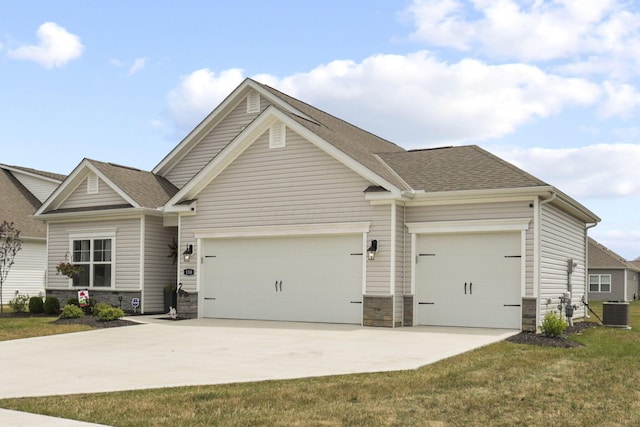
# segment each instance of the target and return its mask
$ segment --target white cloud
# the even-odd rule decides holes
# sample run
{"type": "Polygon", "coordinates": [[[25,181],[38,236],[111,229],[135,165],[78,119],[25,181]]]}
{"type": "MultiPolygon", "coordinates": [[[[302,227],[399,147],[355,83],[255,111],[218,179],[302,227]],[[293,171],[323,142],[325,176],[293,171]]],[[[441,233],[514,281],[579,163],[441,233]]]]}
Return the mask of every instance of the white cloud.
{"type": "Polygon", "coordinates": [[[604,82],[603,87],[606,95],[605,102],[599,107],[599,113],[605,118],[614,117],[629,118],[632,114],[640,105],[640,93],[635,87],[628,84],[624,84],[609,82],[604,82]]]}
{"type": "Polygon", "coordinates": [[[145,65],[148,60],[148,58],[137,58],[129,69],[128,74],[131,76],[137,73],[143,69],[144,69],[145,65]]]}
{"type": "Polygon", "coordinates": [[[167,114],[180,130],[189,130],[201,120],[237,86],[244,80],[242,69],[231,69],[223,71],[218,74],[205,68],[193,72],[186,76],[182,77],[180,83],[168,95],[167,114]]]}
{"type": "Polygon", "coordinates": [[[472,0],[468,2],[457,0],[414,0],[403,13],[413,21],[416,28],[412,38],[437,46],[448,47],[464,51],[477,50],[488,57],[507,58],[528,61],[541,61],[560,60],[563,70],[584,73],[624,73],[621,63],[632,63],[639,72],[637,55],[640,42],[640,13],[633,10],[633,4],[611,0],[591,1],[586,7],[584,0],[472,0]]]}
{"type": "Polygon", "coordinates": [[[8,52],[9,57],[16,59],[31,60],[47,68],[61,67],[70,61],[77,58],[82,54],[84,47],[81,42],[79,37],[70,33],[64,28],[52,22],[46,22],[41,25],[37,31],[38,45],[25,45],[8,52]]]}
{"type": "MultiPolygon", "coordinates": [[[[282,78],[266,75],[258,75],[253,78],[265,83],[408,148],[442,144],[468,142],[500,137],[513,132],[517,127],[534,120],[551,116],[572,105],[588,105],[594,103],[602,91],[598,86],[581,79],[570,79],[548,74],[534,66],[521,64],[491,65],[475,60],[467,59],[451,64],[439,60],[428,52],[423,51],[404,56],[398,55],[374,55],[359,63],[351,61],[334,61],[309,71],[282,78]]],[[[242,71],[237,69],[223,71],[218,75],[207,69],[196,71],[183,79],[169,95],[169,115],[182,130],[187,130],[208,113],[243,79],[242,71]]]]}
{"type": "Polygon", "coordinates": [[[597,144],[578,148],[530,148],[492,149],[491,151],[502,158],[515,164],[535,176],[560,189],[573,197],[590,199],[605,198],[622,198],[632,196],[640,196],[640,144],[597,144]]]}

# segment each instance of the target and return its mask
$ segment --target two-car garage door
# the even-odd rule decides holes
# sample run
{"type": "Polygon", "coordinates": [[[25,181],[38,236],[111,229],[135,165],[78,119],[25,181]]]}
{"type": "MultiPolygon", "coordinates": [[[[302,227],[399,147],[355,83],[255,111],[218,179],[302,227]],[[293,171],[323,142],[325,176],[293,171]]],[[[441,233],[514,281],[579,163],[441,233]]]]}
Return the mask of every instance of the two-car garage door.
{"type": "Polygon", "coordinates": [[[521,329],[521,243],[520,232],[495,232],[497,233],[426,234],[417,236],[416,249],[417,253],[416,276],[416,324],[423,325],[505,328],[521,329]]]}
{"type": "Polygon", "coordinates": [[[341,235],[280,237],[226,238],[207,239],[203,241],[204,275],[202,279],[203,313],[204,317],[361,324],[362,315],[362,297],[363,245],[362,234],[341,235]]]}

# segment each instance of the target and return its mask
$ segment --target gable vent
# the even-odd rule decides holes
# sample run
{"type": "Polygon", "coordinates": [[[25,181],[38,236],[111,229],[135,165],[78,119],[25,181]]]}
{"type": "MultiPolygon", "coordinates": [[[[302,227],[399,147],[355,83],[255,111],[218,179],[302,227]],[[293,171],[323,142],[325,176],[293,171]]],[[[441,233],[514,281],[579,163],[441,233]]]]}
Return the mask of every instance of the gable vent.
{"type": "Polygon", "coordinates": [[[286,145],[286,127],[285,123],[279,121],[272,124],[269,129],[269,148],[284,148],[286,145]]]}
{"type": "Polygon", "coordinates": [[[87,194],[97,194],[99,191],[99,183],[98,176],[92,173],[88,175],[87,180],[87,194]]]}
{"type": "Polygon", "coordinates": [[[255,113],[259,113],[260,111],[260,95],[257,91],[253,91],[248,94],[247,99],[247,113],[250,114],[255,113]]]}

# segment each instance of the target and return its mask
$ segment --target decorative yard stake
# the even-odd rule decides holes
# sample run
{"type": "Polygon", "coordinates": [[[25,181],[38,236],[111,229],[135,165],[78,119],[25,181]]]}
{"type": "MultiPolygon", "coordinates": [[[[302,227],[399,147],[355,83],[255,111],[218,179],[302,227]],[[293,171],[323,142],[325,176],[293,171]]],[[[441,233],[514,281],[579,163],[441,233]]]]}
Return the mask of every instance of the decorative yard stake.
{"type": "Polygon", "coordinates": [[[2,289],[11,268],[14,263],[16,254],[21,250],[22,242],[19,237],[20,231],[15,228],[13,222],[4,221],[0,226],[0,313],[3,313],[2,289]]]}

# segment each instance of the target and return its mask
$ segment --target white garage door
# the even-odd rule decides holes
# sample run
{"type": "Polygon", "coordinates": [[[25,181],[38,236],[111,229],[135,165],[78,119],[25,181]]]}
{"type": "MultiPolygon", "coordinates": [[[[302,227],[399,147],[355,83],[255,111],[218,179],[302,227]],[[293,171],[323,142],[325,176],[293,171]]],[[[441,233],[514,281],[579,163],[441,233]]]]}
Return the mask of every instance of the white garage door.
{"type": "Polygon", "coordinates": [[[417,241],[417,255],[416,276],[417,324],[424,325],[505,328],[521,329],[521,258],[520,233],[506,232],[504,233],[448,234],[419,235],[417,241]]]}
{"type": "Polygon", "coordinates": [[[358,235],[215,239],[204,240],[203,308],[205,317],[360,324],[362,317],[362,272],[363,264],[362,234],[358,235]]]}

